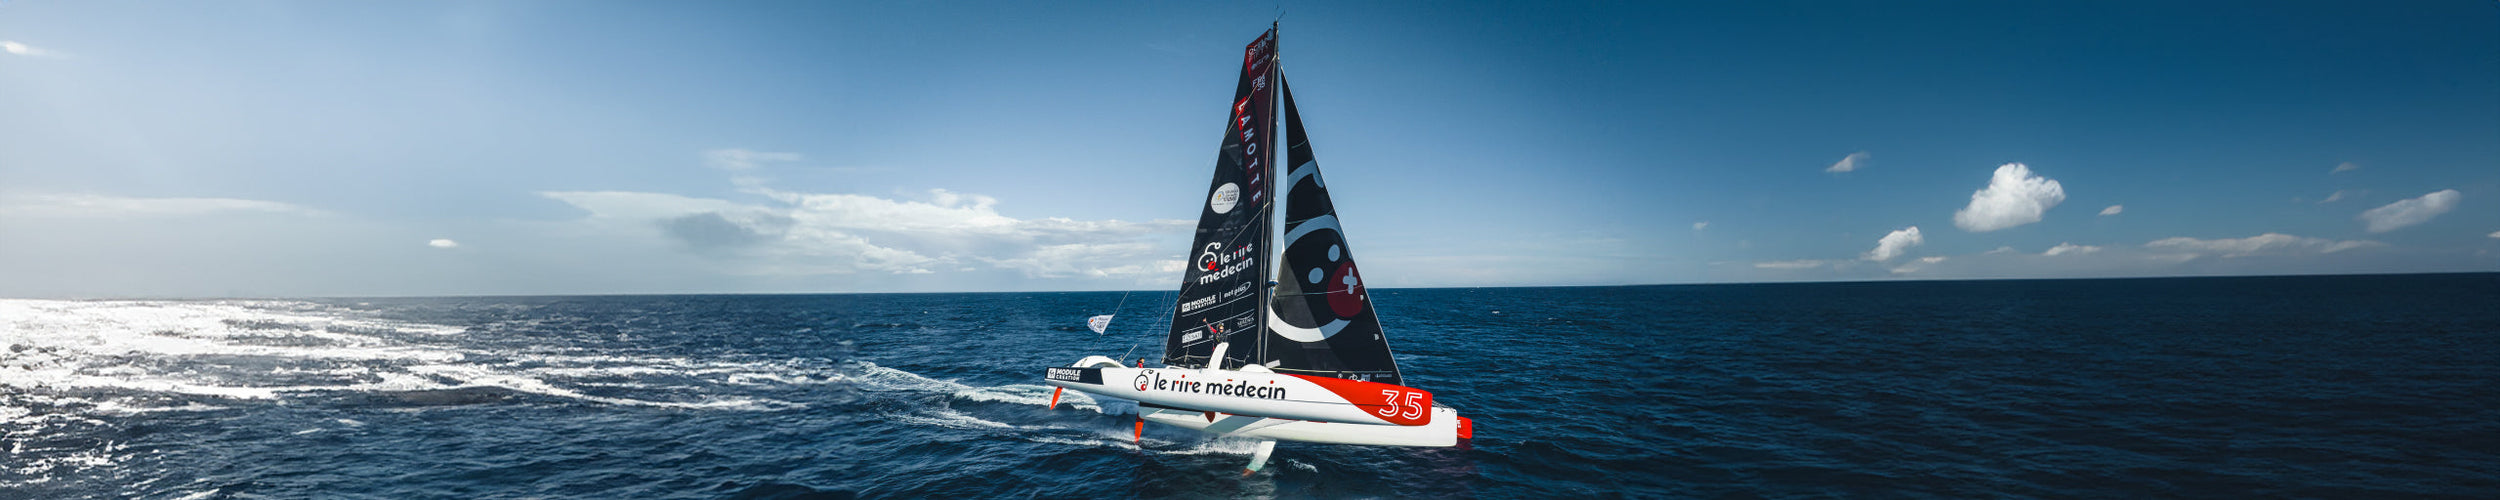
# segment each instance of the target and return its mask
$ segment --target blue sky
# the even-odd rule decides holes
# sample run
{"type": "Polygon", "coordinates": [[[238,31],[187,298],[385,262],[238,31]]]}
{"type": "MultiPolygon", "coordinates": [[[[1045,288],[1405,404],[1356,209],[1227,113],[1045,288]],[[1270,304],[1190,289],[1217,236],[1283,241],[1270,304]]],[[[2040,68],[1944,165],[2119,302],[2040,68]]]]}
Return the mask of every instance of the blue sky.
{"type": "MultiPolygon", "coordinates": [[[[14,1],[0,6],[0,297],[1080,290],[1172,288],[1223,125],[1241,47],[1275,19],[1278,3],[1028,3],[292,2],[151,3],[14,1]]],[[[1598,4],[1284,3],[1283,55],[1352,244],[1375,286],[1491,286],[1899,279],[2500,271],[2500,4],[2457,2],[2047,2],[1598,4]]]]}

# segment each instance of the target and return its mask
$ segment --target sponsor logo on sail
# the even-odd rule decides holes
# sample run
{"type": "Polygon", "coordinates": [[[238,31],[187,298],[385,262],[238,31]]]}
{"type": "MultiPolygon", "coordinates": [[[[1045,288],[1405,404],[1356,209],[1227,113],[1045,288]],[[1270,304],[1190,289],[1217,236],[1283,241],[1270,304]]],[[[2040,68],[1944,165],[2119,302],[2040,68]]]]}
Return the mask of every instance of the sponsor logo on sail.
{"type": "Polygon", "coordinates": [[[1240,196],[1240,185],[1228,182],[1216,188],[1210,198],[1209,206],[1215,213],[1222,214],[1228,213],[1237,206],[1240,196]]]}
{"type": "Polygon", "coordinates": [[[1253,261],[1248,258],[1255,249],[1255,245],[1245,244],[1234,248],[1229,251],[1222,251],[1222,243],[1207,243],[1198,258],[1197,267],[1203,273],[1195,279],[1199,285],[1209,284],[1226,279],[1248,268],[1253,261]]]}
{"type": "Polygon", "coordinates": [[[1182,314],[1188,314],[1198,310],[1213,306],[1220,302],[1230,302],[1234,300],[1251,294],[1255,289],[1251,283],[1245,282],[1238,284],[1233,288],[1214,295],[1188,300],[1180,303],[1178,311],[1182,314]]]}
{"type": "Polygon", "coordinates": [[[1206,297],[1185,302],[1180,305],[1180,313],[1186,314],[1207,306],[1213,305],[1218,298],[1217,296],[1211,295],[1206,297]]]}

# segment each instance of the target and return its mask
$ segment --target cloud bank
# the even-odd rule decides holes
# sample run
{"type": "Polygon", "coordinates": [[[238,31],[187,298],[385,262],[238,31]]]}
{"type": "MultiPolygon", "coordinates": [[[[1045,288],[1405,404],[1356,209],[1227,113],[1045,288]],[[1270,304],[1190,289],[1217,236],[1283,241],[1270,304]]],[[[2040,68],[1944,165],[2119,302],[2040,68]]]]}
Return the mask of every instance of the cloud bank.
{"type": "Polygon", "coordinates": [[[757,189],[763,201],[741,202],[660,193],[556,191],[538,193],[588,212],[577,223],[594,230],[658,239],[722,265],[734,275],[800,276],[864,273],[927,274],[988,268],[1014,271],[1031,278],[1081,277],[1142,279],[1167,278],[1179,271],[1180,261],[1169,254],[1183,244],[1164,241],[1179,238],[1189,226],[1185,221],[1081,221],[1062,218],[1021,219],[999,214],[994,197],[932,189],[923,200],[900,200],[853,194],[819,194],[757,189]]]}
{"type": "Polygon", "coordinates": [[[2439,215],[2453,210],[2462,197],[2460,193],[2452,189],[2445,189],[2414,198],[2399,201],[2363,212],[2356,219],[2366,222],[2366,232],[2381,233],[2424,223],[2439,215]]]}
{"type": "Polygon", "coordinates": [[[1756,268],[1761,269],[1789,270],[1818,268],[1830,264],[1826,261],[1820,260],[1792,260],[1790,261],[1778,261],[1756,262],[1751,265],[1756,268]]]}
{"type": "Polygon", "coordinates": [[[2279,255],[2308,253],[2323,254],[2385,245],[2376,241],[2358,240],[2337,241],[2319,238],[2301,237],[2277,233],[2267,233],[2256,236],[2233,239],[2200,239],[2185,237],[2166,238],[2145,244],[2144,248],[2154,251],[2195,256],[2212,255],[2228,258],[2268,255],[2279,255]]]}
{"type": "Polygon", "coordinates": [[[1974,193],[1969,204],[1954,214],[1955,226],[1971,232],[1988,232],[2038,222],[2046,211],[2065,200],[2065,194],[2057,181],[2033,174],[2024,164],[2008,163],[1995,170],[1988,185],[1974,193]]]}
{"type": "Polygon", "coordinates": [[[21,193],[17,194],[0,194],[0,215],[31,217],[87,217],[116,218],[196,216],[223,213],[262,213],[316,215],[319,211],[291,204],[270,201],[224,198],[169,197],[162,198],[130,197],[90,194],[21,193]]]}
{"type": "Polygon", "coordinates": [[[2095,245],[2066,242],[2033,253],[2006,247],[1979,253],[1909,258],[1905,252],[1893,252],[1894,259],[1876,260],[1873,252],[1858,260],[1798,260],[1751,262],[1733,277],[1754,280],[1954,279],[2061,278],[2415,272],[2450,272],[2481,258],[2460,253],[2400,248],[2370,240],[2340,240],[2273,233],[2237,238],[2170,237],[2133,245],[2095,245]]]}

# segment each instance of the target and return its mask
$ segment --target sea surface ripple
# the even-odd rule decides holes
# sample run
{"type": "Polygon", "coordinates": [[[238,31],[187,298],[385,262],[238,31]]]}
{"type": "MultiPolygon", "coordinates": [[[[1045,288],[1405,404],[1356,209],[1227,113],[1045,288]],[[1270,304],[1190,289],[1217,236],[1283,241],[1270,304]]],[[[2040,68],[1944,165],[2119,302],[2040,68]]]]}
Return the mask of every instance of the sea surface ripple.
{"type": "Polygon", "coordinates": [[[0,498],[319,498],[1516,497],[2329,497],[2496,498],[2500,485],[2500,274],[1377,290],[1373,294],[1409,382],[1475,420],[1475,440],[1458,448],[1402,448],[1283,443],[1265,473],[1239,475],[1254,442],[1150,425],[1141,446],[1130,442],[1134,403],[1071,394],[1053,411],[1040,369],[1094,354],[1155,357],[1172,293],[1134,293],[1106,336],[1084,330],[1085,317],[1112,312],[1122,293],[633,296],[147,301],[0,300],[0,498]]]}

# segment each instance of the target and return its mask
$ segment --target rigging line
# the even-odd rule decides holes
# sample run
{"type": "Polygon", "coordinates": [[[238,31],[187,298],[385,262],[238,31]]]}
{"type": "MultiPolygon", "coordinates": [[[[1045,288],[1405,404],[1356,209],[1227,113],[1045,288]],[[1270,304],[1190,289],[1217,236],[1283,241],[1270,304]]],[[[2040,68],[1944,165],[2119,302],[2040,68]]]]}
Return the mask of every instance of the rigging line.
{"type": "MultiPolygon", "coordinates": [[[[1149,339],[1158,336],[1164,336],[1169,334],[1170,323],[1173,319],[1171,314],[1167,311],[1162,320],[1162,324],[1155,328],[1148,331],[1150,335],[1144,338],[1149,339]]],[[[1146,341],[1142,339],[1132,344],[1131,352],[1146,341]]],[[[1176,309],[1177,295],[1173,305],[1167,307],[1167,309],[1176,309]]],[[[1125,352],[1121,360],[1126,361],[1127,355],[1125,352]]],[[[1184,277],[1187,273],[1184,269],[1184,277]]]]}
{"type": "MultiPolygon", "coordinates": [[[[1131,291],[1123,291],[1122,297],[1115,307],[1113,313],[1115,318],[1121,311],[1124,306],[1125,301],[1131,291]]],[[[1110,325],[1106,324],[1103,332],[1098,332],[1098,336],[1106,335],[1110,325]]]]}

